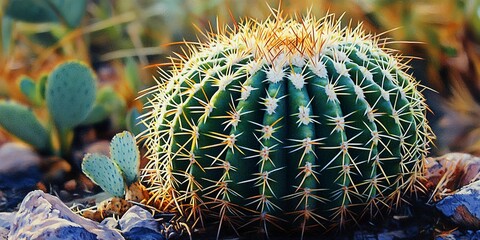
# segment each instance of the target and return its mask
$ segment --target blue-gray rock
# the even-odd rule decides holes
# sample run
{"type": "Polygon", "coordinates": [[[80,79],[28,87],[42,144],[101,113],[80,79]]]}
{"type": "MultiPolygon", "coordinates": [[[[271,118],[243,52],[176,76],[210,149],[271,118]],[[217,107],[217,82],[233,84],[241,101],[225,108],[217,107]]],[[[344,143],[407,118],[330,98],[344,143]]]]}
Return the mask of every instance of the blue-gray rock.
{"type": "Polygon", "coordinates": [[[464,232],[457,230],[453,232],[452,233],[435,237],[435,240],[476,240],[480,239],[480,231],[466,231],[464,232]]]}
{"type": "Polygon", "coordinates": [[[155,220],[150,212],[138,206],[134,205],[125,213],[119,221],[120,228],[123,232],[127,232],[134,228],[138,227],[151,229],[151,230],[159,232],[159,226],[158,221],[155,220]]]}
{"type": "Polygon", "coordinates": [[[450,218],[454,222],[464,227],[472,229],[480,229],[480,181],[477,181],[465,186],[455,193],[451,195],[444,198],[436,204],[436,208],[446,216],[450,218]]]}
{"type": "Polygon", "coordinates": [[[37,182],[39,182],[41,178],[40,163],[41,160],[37,153],[30,148],[20,144],[11,142],[5,144],[0,147],[0,190],[1,192],[0,211],[5,211],[10,210],[16,207],[30,191],[35,190],[37,182]]]}
{"type": "Polygon", "coordinates": [[[164,240],[166,239],[163,235],[158,232],[148,228],[139,227],[135,227],[126,232],[123,234],[126,240],[164,240]]]}
{"type": "Polygon", "coordinates": [[[109,228],[117,228],[118,226],[118,220],[113,217],[106,217],[108,218],[104,218],[100,224],[107,226],[109,228]]]}
{"type": "Polygon", "coordinates": [[[19,209],[14,218],[9,232],[8,239],[14,239],[18,240],[25,239],[57,239],[80,240],[87,240],[92,239],[105,240],[116,239],[120,240],[124,239],[118,230],[109,228],[106,226],[80,216],[72,212],[61,200],[56,197],[37,190],[29,193],[22,202],[19,209]]]}
{"type": "Polygon", "coordinates": [[[0,212],[0,239],[3,240],[5,239],[6,240],[9,232],[10,231],[10,227],[15,214],[14,212],[0,212]]]}
{"type": "Polygon", "coordinates": [[[148,240],[165,239],[163,235],[160,233],[158,221],[155,220],[150,212],[138,206],[134,205],[125,213],[119,221],[120,229],[121,227],[124,237],[128,240],[148,240]]]}

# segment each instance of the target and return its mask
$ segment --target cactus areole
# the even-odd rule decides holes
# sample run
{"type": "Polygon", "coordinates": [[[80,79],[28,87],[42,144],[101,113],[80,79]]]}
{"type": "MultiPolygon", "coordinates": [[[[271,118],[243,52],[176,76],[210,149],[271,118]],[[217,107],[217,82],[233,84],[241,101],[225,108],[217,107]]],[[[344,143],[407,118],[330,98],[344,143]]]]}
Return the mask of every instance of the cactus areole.
{"type": "Polygon", "coordinates": [[[402,201],[403,194],[414,186],[419,176],[432,134],[425,116],[427,107],[416,80],[406,72],[408,59],[387,48],[378,37],[365,33],[360,26],[355,28],[344,27],[331,15],[318,19],[310,15],[300,19],[285,19],[279,16],[272,17],[263,22],[245,21],[234,29],[226,29],[210,35],[206,44],[187,44],[187,57],[173,61],[174,68],[168,72],[161,71],[157,86],[151,91],[147,117],[148,127],[145,137],[151,159],[142,175],[151,181],[150,189],[161,205],[173,207],[194,223],[203,223],[211,216],[215,217],[220,229],[250,223],[268,232],[277,227],[294,226],[304,231],[311,226],[341,226],[350,220],[376,215],[383,207],[394,206],[402,201]]]}

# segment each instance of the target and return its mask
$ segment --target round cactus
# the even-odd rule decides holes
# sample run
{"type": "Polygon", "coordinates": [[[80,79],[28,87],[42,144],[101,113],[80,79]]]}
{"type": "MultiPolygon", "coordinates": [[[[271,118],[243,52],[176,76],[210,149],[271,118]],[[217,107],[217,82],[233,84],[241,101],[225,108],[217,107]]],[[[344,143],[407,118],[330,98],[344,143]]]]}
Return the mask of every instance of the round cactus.
{"type": "Polygon", "coordinates": [[[416,80],[406,72],[408,59],[387,47],[379,37],[364,33],[361,27],[342,27],[332,14],[320,19],[310,16],[300,19],[285,19],[280,16],[272,17],[263,22],[245,21],[234,30],[226,29],[210,35],[207,44],[188,44],[188,56],[172,62],[175,67],[168,72],[163,72],[157,86],[150,91],[149,114],[146,119],[148,127],[145,137],[151,159],[142,175],[151,181],[150,189],[162,206],[174,206],[189,220],[203,223],[206,216],[216,217],[220,228],[248,222],[267,230],[274,227],[297,226],[303,231],[312,226],[343,225],[349,220],[376,215],[382,207],[396,205],[401,202],[404,192],[414,187],[420,173],[432,134],[425,116],[427,107],[416,80]]]}

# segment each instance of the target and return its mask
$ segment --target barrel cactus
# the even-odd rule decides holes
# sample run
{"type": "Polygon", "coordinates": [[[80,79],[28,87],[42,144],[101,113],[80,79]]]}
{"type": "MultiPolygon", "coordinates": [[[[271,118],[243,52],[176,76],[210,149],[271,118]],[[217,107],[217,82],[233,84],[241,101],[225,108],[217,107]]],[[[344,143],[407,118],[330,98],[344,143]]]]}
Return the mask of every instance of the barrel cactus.
{"type": "Polygon", "coordinates": [[[207,43],[187,44],[186,56],[172,61],[173,69],[161,72],[158,84],[149,93],[148,113],[145,117],[148,127],[144,135],[150,160],[143,172],[143,178],[149,180],[151,192],[158,204],[164,207],[174,207],[187,219],[195,223],[204,223],[210,217],[216,218],[219,229],[253,224],[265,231],[275,227],[296,226],[303,231],[316,226],[344,226],[348,221],[377,215],[382,208],[399,205],[405,192],[414,187],[419,178],[429,143],[433,136],[425,116],[428,107],[415,79],[406,72],[408,59],[395,51],[386,47],[387,43],[378,37],[364,32],[361,25],[355,28],[345,27],[332,15],[319,19],[309,15],[302,18],[283,18],[280,14],[261,22],[247,20],[232,29],[227,28],[208,35],[207,43]]]}

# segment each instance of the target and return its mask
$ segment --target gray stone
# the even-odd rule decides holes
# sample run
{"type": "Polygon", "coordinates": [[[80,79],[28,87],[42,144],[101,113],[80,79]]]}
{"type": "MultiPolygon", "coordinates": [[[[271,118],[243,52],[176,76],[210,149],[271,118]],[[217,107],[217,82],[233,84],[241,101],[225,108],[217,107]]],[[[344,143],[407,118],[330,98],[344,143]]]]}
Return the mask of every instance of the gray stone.
{"type": "Polygon", "coordinates": [[[0,240],[7,239],[8,234],[10,230],[11,224],[15,215],[15,213],[13,212],[0,212],[0,240]]]}
{"type": "Polygon", "coordinates": [[[60,200],[56,197],[38,190],[31,192],[26,196],[14,218],[8,237],[10,239],[68,239],[72,240],[99,239],[103,239],[107,240],[112,239],[124,239],[122,235],[115,229],[111,229],[106,226],[80,216],[74,213],[60,200]]]}
{"type": "Polygon", "coordinates": [[[136,227],[146,228],[150,229],[154,231],[159,231],[159,225],[157,221],[153,217],[151,213],[144,209],[138,206],[134,205],[125,213],[119,221],[120,228],[123,232],[127,232],[136,227]]]}
{"type": "Polygon", "coordinates": [[[464,227],[472,229],[480,229],[480,181],[476,181],[462,188],[457,192],[451,195],[446,197],[440,201],[436,204],[436,208],[446,216],[450,218],[454,222],[464,227]]]}
{"type": "Polygon", "coordinates": [[[111,229],[117,228],[118,224],[118,220],[113,217],[108,217],[104,219],[101,223],[103,225],[108,227],[109,228],[113,228],[111,229]]]}
{"type": "Polygon", "coordinates": [[[121,227],[124,237],[128,240],[161,240],[166,238],[159,232],[159,225],[157,221],[153,217],[151,213],[144,209],[138,206],[134,205],[125,213],[119,221],[120,229],[121,227]]]}

